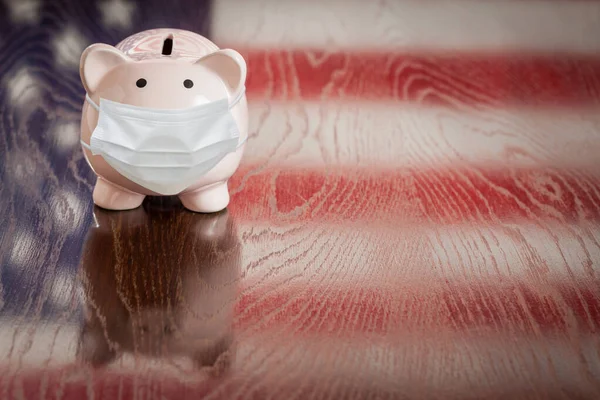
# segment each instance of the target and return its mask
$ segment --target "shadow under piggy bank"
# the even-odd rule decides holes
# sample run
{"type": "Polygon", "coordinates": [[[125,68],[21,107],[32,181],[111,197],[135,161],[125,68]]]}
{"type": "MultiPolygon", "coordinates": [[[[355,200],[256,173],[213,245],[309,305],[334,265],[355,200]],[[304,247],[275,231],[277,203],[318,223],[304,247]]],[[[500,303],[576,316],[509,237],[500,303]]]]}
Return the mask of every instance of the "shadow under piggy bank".
{"type": "Polygon", "coordinates": [[[217,366],[221,372],[230,365],[233,350],[232,323],[240,271],[240,246],[234,221],[227,210],[209,215],[193,213],[185,210],[177,199],[155,198],[146,201],[142,207],[134,210],[117,212],[94,208],[95,222],[87,236],[81,261],[80,274],[84,297],[85,319],[78,346],[78,359],[99,366],[107,364],[127,353],[156,358],[190,358],[196,367],[217,366]]]}

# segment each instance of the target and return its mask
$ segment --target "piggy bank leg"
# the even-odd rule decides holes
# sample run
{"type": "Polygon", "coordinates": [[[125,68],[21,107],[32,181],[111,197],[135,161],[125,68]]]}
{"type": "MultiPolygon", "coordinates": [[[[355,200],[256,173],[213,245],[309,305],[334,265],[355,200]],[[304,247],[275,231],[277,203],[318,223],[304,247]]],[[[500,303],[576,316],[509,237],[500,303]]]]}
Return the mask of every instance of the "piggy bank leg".
{"type": "Polygon", "coordinates": [[[220,211],[227,207],[230,199],[227,185],[227,181],[225,181],[205,187],[189,193],[184,193],[179,196],[185,208],[191,211],[202,213],[212,213],[220,211]]]}
{"type": "Polygon", "coordinates": [[[141,205],[145,197],[144,195],[138,194],[121,188],[109,182],[101,177],[98,177],[96,185],[93,192],[93,200],[96,205],[102,208],[110,210],[128,210],[137,208],[141,205]]]}

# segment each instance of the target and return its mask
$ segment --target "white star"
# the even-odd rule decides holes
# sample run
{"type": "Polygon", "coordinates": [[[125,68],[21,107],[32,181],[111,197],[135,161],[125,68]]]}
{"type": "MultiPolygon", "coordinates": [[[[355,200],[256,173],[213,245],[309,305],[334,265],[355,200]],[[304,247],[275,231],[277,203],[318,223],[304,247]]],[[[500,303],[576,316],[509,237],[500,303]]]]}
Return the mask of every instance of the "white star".
{"type": "Polygon", "coordinates": [[[75,290],[75,286],[73,281],[74,277],[70,274],[58,272],[52,279],[52,287],[49,294],[49,297],[52,302],[54,306],[62,308],[68,306],[73,296],[73,291],[75,290]]]}
{"type": "Polygon", "coordinates": [[[40,187],[47,178],[48,172],[41,166],[35,160],[36,155],[32,155],[31,151],[15,149],[13,151],[6,155],[5,161],[6,165],[6,170],[8,174],[7,179],[7,183],[2,182],[7,186],[9,182],[11,187],[16,190],[23,186],[23,182],[27,182],[27,187],[40,187]]]}
{"type": "Polygon", "coordinates": [[[6,83],[11,101],[14,104],[20,105],[25,104],[39,96],[39,85],[35,79],[26,68],[22,68],[15,73],[6,83]]]}
{"type": "Polygon", "coordinates": [[[9,260],[14,267],[20,268],[24,268],[28,266],[30,260],[34,257],[39,245],[37,238],[34,234],[26,230],[19,230],[14,237],[12,248],[10,252],[9,260]]]}
{"type": "Polygon", "coordinates": [[[54,194],[47,200],[49,204],[55,226],[62,231],[66,232],[69,234],[73,233],[80,229],[84,220],[86,208],[81,198],[74,192],[66,190],[54,194]]]}
{"type": "Polygon", "coordinates": [[[74,122],[60,122],[55,126],[53,130],[53,134],[56,146],[57,149],[62,152],[68,152],[72,151],[75,146],[80,143],[80,127],[78,123],[74,122]]]}
{"type": "Polygon", "coordinates": [[[9,8],[10,12],[10,18],[13,22],[18,23],[24,22],[33,24],[39,22],[41,14],[41,0],[5,0],[5,5],[9,8]]]}
{"type": "Polygon", "coordinates": [[[112,27],[129,28],[132,24],[132,15],[136,7],[134,4],[124,0],[108,0],[99,4],[99,6],[102,16],[103,23],[107,26],[112,27]]]}
{"type": "Polygon", "coordinates": [[[56,36],[53,42],[53,46],[56,60],[59,65],[78,68],[81,56],[87,44],[87,42],[79,32],[74,27],[67,27],[63,32],[56,36]]]}

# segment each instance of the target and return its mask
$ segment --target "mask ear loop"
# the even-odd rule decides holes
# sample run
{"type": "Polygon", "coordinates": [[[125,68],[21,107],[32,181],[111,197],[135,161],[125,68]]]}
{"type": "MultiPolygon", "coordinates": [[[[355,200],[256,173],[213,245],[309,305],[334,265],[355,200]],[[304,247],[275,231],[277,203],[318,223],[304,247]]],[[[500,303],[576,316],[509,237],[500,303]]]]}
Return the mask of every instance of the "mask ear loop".
{"type": "MultiPolygon", "coordinates": [[[[230,97],[233,99],[229,104],[229,108],[230,110],[239,103],[239,102],[244,95],[246,90],[246,86],[241,86],[236,93],[230,97]]],[[[248,138],[248,133],[243,141],[239,142],[236,148],[237,151],[240,147],[241,147],[247,142],[248,138]]]]}
{"type": "Polygon", "coordinates": [[[87,93],[86,94],[86,100],[95,110],[99,112],[100,111],[100,107],[91,99],[87,93]]]}
{"type": "Polygon", "coordinates": [[[236,150],[238,150],[240,148],[247,142],[248,138],[249,135],[247,134],[245,139],[241,141],[237,144],[236,150]]]}
{"type": "MultiPolygon", "coordinates": [[[[86,100],[96,111],[100,112],[100,109],[98,105],[91,99],[87,93],[86,94],[86,100]]],[[[81,139],[80,142],[82,146],[94,154],[94,153],[91,147],[81,139]]]]}
{"type": "Polygon", "coordinates": [[[245,86],[241,86],[239,90],[236,92],[231,97],[232,100],[229,102],[229,106],[230,110],[232,108],[239,103],[239,102],[244,95],[246,90],[245,86]]]}

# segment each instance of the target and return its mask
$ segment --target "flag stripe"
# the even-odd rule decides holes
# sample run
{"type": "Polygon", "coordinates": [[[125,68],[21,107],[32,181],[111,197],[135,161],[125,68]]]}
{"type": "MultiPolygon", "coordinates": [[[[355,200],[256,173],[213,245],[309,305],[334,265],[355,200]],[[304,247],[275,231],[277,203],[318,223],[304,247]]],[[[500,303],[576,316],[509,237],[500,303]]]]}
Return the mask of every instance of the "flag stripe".
{"type": "Polygon", "coordinates": [[[414,286],[423,289],[423,285],[459,285],[466,282],[493,284],[502,282],[535,286],[562,280],[596,280],[600,265],[600,224],[536,223],[507,224],[467,223],[448,226],[398,223],[386,227],[363,224],[349,224],[335,225],[306,223],[290,224],[279,227],[271,223],[245,222],[239,226],[244,264],[243,277],[246,285],[297,285],[308,288],[320,285],[319,281],[349,287],[360,283],[360,287],[370,290],[378,288],[414,286]]]}
{"type": "MultiPolygon", "coordinates": [[[[516,337],[532,340],[555,337],[567,337],[575,331],[579,337],[596,336],[600,330],[600,300],[597,295],[598,283],[590,280],[551,281],[535,286],[504,279],[495,282],[450,284],[442,281],[373,288],[357,287],[324,280],[310,286],[292,285],[258,287],[245,284],[240,288],[242,295],[235,301],[235,314],[231,322],[241,347],[258,336],[271,335],[293,343],[309,338],[323,340],[334,339],[339,342],[358,343],[363,340],[381,340],[383,345],[395,344],[402,336],[459,337],[474,335],[480,338],[516,337]]],[[[30,366],[48,362],[52,369],[75,361],[82,326],[78,324],[24,322],[17,324],[5,319],[0,328],[0,354],[5,362],[17,357],[23,365],[30,366]]]]}
{"type": "Polygon", "coordinates": [[[286,225],[282,227],[246,222],[239,227],[245,265],[236,322],[238,329],[263,330],[275,329],[290,334],[328,334],[343,338],[371,334],[393,334],[397,331],[505,333],[531,335],[546,332],[566,334],[574,330],[591,333],[600,331],[600,300],[598,296],[600,264],[600,225],[577,225],[564,223],[428,225],[396,224],[390,227],[343,224],[339,226],[306,224],[286,225]]]}
{"type": "Polygon", "coordinates": [[[600,26],[597,19],[600,14],[600,3],[593,1],[510,1],[502,0],[480,1],[456,0],[403,1],[387,0],[366,2],[362,0],[312,0],[306,1],[278,0],[247,1],[243,0],[216,0],[213,5],[211,36],[219,46],[266,48],[305,48],[329,50],[347,49],[355,50],[419,50],[479,51],[494,52],[503,51],[592,53],[600,51],[600,26]]]}
{"type": "Polygon", "coordinates": [[[294,168],[344,166],[376,168],[454,168],[463,165],[477,164],[489,168],[524,167],[585,168],[598,174],[598,155],[600,151],[600,114],[595,108],[559,108],[555,109],[499,108],[483,110],[459,110],[442,107],[402,107],[394,103],[350,102],[270,102],[263,104],[253,100],[249,103],[250,135],[244,157],[244,164],[269,166],[285,164],[294,168]]]}
{"type": "MultiPolygon", "coordinates": [[[[537,287],[500,280],[483,284],[474,283],[456,285],[428,282],[417,286],[396,284],[393,289],[384,287],[366,289],[361,286],[344,287],[331,281],[325,281],[309,287],[296,287],[290,285],[251,291],[243,296],[238,306],[238,315],[236,323],[238,329],[265,330],[273,329],[294,335],[319,334],[348,338],[367,335],[393,335],[402,332],[453,333],[504,334],[535,335],[541,332],[567,334],[572,331],[592,333],[600,333],[600,300],[597,295],[598,282],[589,281],[589,285],[550,283],[537,287]]],[[[389,268],[401,268],[401,265],[388,265],[389,268]]]]}
{"type": "Polygon", "coordinates": [[[535,393],[534,399],[543,393],[550,397],[558,391],[567,392],[577,398],[597,398],[598,388],[594,378],[600,371],[600,366],[595,355],[599,340],[594,335],[582,335],[576,342],[560,337],[537,340],[529,338],[482,337],[475,335],[399,335],[393,343],[376,340],[350,340],[323,338],[290,341],[288,336],[272,333],[246,338],[240,338],[231,374],[219,379],[207,379],[205,372],[160,364],[160,369],[147,362],[142,369],[136,362],[121,363],[106,369],[88,369],[71,363],[48,371],[35,368],[19,369],[18,373],[8,368],[3,369],[0,390],[4,393],[17,393],[24,398],[40,398],[49,393],[60,393],[60,399],[103,398],[119,398],[126,399],[142,397],[189,398],[205,397],[231,399],[262,398],[270,396],[277,398],[309,398],[315,394],[330,398],[369,398],[386,394],[395,397],[463,397],[467,391],[475,398],[489,398],[500,393],[522,397],[525,392],[535,393]],[[579,371],[583,362],[586,372],[579,371]]]}
{"type": "MultiPolygon", "coordinates": [[[[362,341],[347,341],[334,337],[291,341],[288,336],[275,334],[257,336],[240,351],[238,369],[251,380],[243,388],[236,382],[229,382],[225,388],[237,390],[228,397],[244,396],[255,382],[270,385],[267,392],[278,398],[310,398],[313,390],[327,398],[373,398],[389,392],[392,398],[464,398],[468,392],[471,398],[493,398],[499,394],[515,394],[519,398],[534,388],[537,396],[546,391],[554,392],[554,385],[572,393],[598,393],[597,382],[592,378],[598,374],[600,365],[594,355],[598,341],[589,335],[582,335],[576,344],[560,337],[543,341],[515,336],[509,339],[495,336],[483,338],[477,335],[439,335],[399,335],[390,340],[380,341],[372,337],[362,341]],[[584,363],[589,375],[583,375],[578,367],[584,363]],[[267,370],[265,364],[276,366],[267,370]]],[[[580,396],[584,398],[596,398],[597,396],[580,396]]]]}
{"type": "Polygon", "coordinates": [[[452,107],[517,105],[544,106],[588,104],[600,104],[600,57],[575,57],[508,54],[497,55],[479,54],[416,54],[360,52],[352,51],[343,52],[311,51],[307,49],[296,49],[277,51],[260,49],[240,50],[247,61],[248,67],[247,90],[251,99],[288,100],[335,100],[339,99],[350,100],[396,101],[452,107]]]}
{"type": "Polygon", "coordinates": [[[306,221],[327,221],[336,223],[363,222],[396,224],[400,222],[431,223],[452,223],[468,221],[488,222],[533,221],[544,219],[563,221],[600,221],[600,177],[555,169],[512,169],[454,168],[429,170],[407,169],[361,169],[326,167],[322,169],[278,168],[265,169],[247,166],[230,180],[230,189],[233,195],[230,208],[238,218],[283,223],[306,221]]]}

